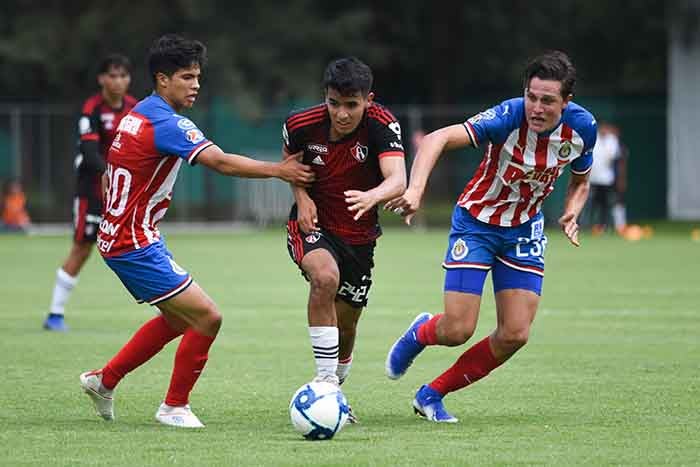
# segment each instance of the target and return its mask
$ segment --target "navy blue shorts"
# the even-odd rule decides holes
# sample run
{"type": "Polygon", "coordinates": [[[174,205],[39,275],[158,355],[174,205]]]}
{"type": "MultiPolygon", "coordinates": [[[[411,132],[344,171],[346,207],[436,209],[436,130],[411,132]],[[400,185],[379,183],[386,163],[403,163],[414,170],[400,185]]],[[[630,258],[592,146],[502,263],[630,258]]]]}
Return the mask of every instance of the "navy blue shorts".
{"type": "Polygon", "coordinates": [[[171,254],[163,242],[156,242],[145,248],[136,250],[119,256],[104,258],[108,266],[112,269],[139,304],[144,302],[154,305],[174,297],[185,290],[192,282],[192,276],[174,261],[171,254]]]}
{"type": "Polygon", "coordinates": [[[525,223],[515,227],[506,227],[496,226],[482,222],[473,217],[465,208],[458,205],[454,209],[448,247],[443,264],[447,272],[445,279],[445,291],[456,291],[481,295],[487,272],[491,270],[495,293],[504,289],[526,289],[541,294],[544,271],[544,256],[547,240],[544,230],[544,220],[541,212],[525,223]]]}

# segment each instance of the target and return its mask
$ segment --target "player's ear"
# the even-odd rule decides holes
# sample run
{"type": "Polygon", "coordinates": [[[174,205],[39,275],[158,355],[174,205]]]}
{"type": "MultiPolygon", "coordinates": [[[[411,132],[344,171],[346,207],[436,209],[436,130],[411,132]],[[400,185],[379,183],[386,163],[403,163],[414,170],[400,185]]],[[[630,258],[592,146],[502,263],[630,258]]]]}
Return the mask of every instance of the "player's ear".
{"type": "Polygon", "coordinates": [[[568,94],[563,100],[563,108],[567,108],[565,107],[571,102],[573,98],[573,94],[568,94]]]}
{"type": "Polygon", "coordinates": [[[168,82],[169,80],[168,76],[161,72],[157,72],[155,76],[155,81],[157,86],[162,87],[167,87],[168,82]]]}
{"type": "Polygon", "coordinates": [[[374,100],[375,94],[373,92],[369,92],[366,98],[366,100],[368,104],[372,102],[374,100]]]}
{"type": "Polygon", "coordinates": [[[104,86],[105,79],[105,75],[102,73],[101,73],[97,75],[97,81],[100,87],[104,86]]]}

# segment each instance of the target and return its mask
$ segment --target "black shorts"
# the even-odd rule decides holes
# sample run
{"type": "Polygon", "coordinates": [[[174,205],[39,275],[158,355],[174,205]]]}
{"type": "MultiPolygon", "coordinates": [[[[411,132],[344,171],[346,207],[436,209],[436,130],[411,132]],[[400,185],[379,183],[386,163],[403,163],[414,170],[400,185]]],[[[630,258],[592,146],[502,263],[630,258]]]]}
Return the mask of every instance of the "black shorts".
{"type": "Polygon", "coordinates": [[[332,255],[338,265],[340,276],[339,286],[336,297],[356,308],[362,308],[367,305],[369,293],[372,284],[371,271],[374,266],[374,250],[377,242],[359,245],[351,245],[346,243],[336,235],[323,229],[317,232],[306,234],[300,230],[296,219],[290,219],[287,225],[287,246],[290,257],[297,265],[305,278],[309,279],[301,267],[302,258],[311,251],[318,249],[325,249],[332,255]]]}
{"type": "Polygon", "coordinates": [[[80,243],[95,243],[100,222],[101,222],[102,201],[100,197],[94,195],[90,196],[75,196],[73,202],[74,241],[80,243]]]}

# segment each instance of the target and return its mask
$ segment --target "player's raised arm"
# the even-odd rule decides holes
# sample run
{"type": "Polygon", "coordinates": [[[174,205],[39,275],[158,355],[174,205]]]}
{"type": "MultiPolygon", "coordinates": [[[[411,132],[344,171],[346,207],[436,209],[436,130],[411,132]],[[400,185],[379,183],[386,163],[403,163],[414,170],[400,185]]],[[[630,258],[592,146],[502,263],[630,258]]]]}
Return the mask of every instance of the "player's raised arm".
{"type": "Polygon", "coordinates": [[[589,179],[589,171],[584,174],[580,174],[572,173],[568,184],[564,207],[564,212],[558,221],[563,231],[567,237],[574,246],[580,246],[578,238],[579,226],[577,222],[579,216],[587,200],[590,186],[589,179]]]}
{"type": "Polygon", "coordinates": [[[471,141],[463,124],[456,124],[439,129],[425,136],[422,141],[413,163],[408,187],[402,196],[393,199],[385,205],[385,209],[392,210],[404,216],[409,226],[413,216],[418,209],[430,174],[441,154],[446,150],[469,146],[471,141]]]}
{"type": "Polygon", "coordinates": [[[296,185],[307,186],[314,180],[314,175],[309,166],[299,163],[300,153],[279,162],[260,161],[240,155],[225,153],[216,145],[212,145],[201,151],[197,158],[197,162],[225,175],[249,178],[278,178],[296,185]]]}

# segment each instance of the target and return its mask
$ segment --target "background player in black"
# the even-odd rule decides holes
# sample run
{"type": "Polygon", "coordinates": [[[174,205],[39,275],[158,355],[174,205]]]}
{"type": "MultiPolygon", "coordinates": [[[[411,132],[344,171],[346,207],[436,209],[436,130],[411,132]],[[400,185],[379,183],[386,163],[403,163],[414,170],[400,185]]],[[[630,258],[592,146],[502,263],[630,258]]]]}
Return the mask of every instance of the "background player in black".
{"type": "Polygon", "coordinates": [[[283,130],[285,156],[304,150],[303,162],[314,168],[316,179],[310,188],[292,187],[296,201],[288,225],[288,250],[310,284],[308,307],[308,324],[317,370],[316,379],[340,384],[347,376],[350,369],[358,319],[366,303],[371,281],[375,240],[381,233],[378,223],[377,205],[403,193],[406,186],[406,175],[400,125],[390,112],[373,101],[371,69],[358,59],[351,57],[330,62],[324,74],[325,103],[293,114],[287,119],[283,130]]]}
{"type": "Polygon", "coordinates": [[[73,202],[74,234],[72,247],[62,267],[58,269],[50,307],[50,311],[43,325],[46,330],[63,331],[67,330],[64,320],[64,306],[77,282],[77,277],[88,258],[94,245],[101,218],[102,203],[101,186],[101,177],[105,167],[104,157],[113,140],[120,121],[136,103],[136,99],[127,94],[131,78],[129,59],[122,55],[114,54],[106,57],[100,62],[97,79],[102,90],[86,100],[78,123],[79,136],[79,152],[75,159],[76,179],[76,188],[73,202]]]}

